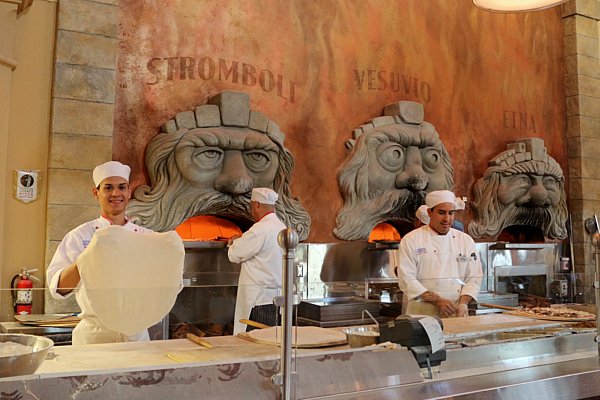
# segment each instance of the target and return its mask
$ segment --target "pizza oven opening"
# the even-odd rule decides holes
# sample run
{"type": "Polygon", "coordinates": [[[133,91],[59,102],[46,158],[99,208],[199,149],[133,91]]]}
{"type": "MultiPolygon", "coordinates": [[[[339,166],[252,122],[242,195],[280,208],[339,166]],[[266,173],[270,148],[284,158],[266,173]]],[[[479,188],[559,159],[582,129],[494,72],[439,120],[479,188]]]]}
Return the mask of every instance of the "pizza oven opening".
{"type": "Polygon", "coordinates": [[[240,265],[229,262],[227,255],[227,242],[232,236],[240,235],[252,225],[251,221],[232,218],[225,216],[204,215],[192,217],[177,226],[176,230],[183,240],[186,252],[184,270],[184,286],[169,316],[169,338],[183,338],[189,332],[202,336],[219,336],[233,334],[233,321],[240,265]]]}
{"type": "Polygon", "coordinates": [[[540,227],[533,226],[527,225],[511,225],[504,228],[499,235],[497,240],[502,242],[515,243],[544,243],[545,241],[544,233],[540,227]]]}

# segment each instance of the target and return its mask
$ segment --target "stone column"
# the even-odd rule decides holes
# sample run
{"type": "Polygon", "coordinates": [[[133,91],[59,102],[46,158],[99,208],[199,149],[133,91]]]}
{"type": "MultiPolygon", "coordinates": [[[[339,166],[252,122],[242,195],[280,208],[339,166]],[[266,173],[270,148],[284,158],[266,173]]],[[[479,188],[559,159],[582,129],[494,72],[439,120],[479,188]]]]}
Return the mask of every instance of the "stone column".
{"type": "MultiPolygon", "coordinates": [[[[7,171],[7,154],[9,134],[9,119],[12,78],[13,71],[17,66],[17,62],[14,58],[13,52],[15,29],[16,23],[17,7],[13,4],[4,4],[0,3],[0,36],[1,40],[0,47],[0,162],[1,164],[0,171],[7,171]]],[[[11,277],[6,273],[4,243],[4,232],[6,228],[5,217],[5,210],[6,206],[5,201],[10,194],[11,182],[8,172],[0,175],[0,269],[4,283],[3,287],[8,288],[10,284],[11,277]]],[[[2,302],[10,303],[10,296],[0,294],[0,309],[8,308],[2,302]]]]}
{"type": "Polygon", "coordinates": [[[564,30],[565,60],[565,76],[567,124],[567,144],[569,175],[568,181],[570,202],[569,207],[573,222],[574,262],[575,271],[580,273],[581,283],[577,289],[583,292],[585,302],[591,302],[595,299],[592,285],[594,277],[594,249],[591,243],[591,238],[584,228],[584,221],[595,214],[600,215],[600,81],[599,44],[598,37],[600,13],[600,0],[571,0],[562,6],[564,30]]]}
{"type": "MultiPolygon", "coordinates": [[[[112,143],[118,40],[118,27],[119,15],[118,0],[60,0],[58,16],[52,103],[51,141],[48,174],[47,229],[46,266],[64,234],[81,223],[96,218],[99,214],[99,207],[91,192],[93,185],[91,170],[98,164],[112,159],[112,143]]],[[[69,304],[57,303],[46,296],[45,311],[49,313],[69,311],[77,308],[73,297],[69,304]]]]}

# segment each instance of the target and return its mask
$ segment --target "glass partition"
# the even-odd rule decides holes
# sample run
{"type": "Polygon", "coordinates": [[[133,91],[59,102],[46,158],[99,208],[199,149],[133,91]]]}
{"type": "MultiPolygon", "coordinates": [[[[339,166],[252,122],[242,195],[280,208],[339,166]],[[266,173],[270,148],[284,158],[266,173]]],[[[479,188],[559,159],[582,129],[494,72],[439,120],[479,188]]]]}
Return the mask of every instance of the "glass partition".
{"type": "MultiPolygon", "coordinates": [[[[366,310],[378,321],[405,311],[409,299],[399,286],[395,273],[398,249],[374,249],[363,243],[311,244],[300,243],[296,249],[293,272],[297,302],[303,301],[295,311],[295,322],[300,325],[329,327],[363,323],[364,318],[371,319],[361,311],[366,310]]],[[[232,334],[235,321],[236,303],[239,289],[248,294],[247,308],[272,302],[273,297],[281,296],[281,288],[258,285],[238,285],[240,265],[228,262],[226,247],[193,247],[186,244],[186,256],[181,288],[172,307],[151,330],[151,339],[169,339],[185,337],[188,332],[203,336],[223,336],[232,334]]],[[[496,295],[516,295],[520,301],[526,296],[538,297],[551,303],[566,302],[571,296],[564,296],[565,290],[571,295],[573,274],[558,271],[559,245],[550,245],[503,247],[495,244],[478,243],[477,247],[483,270],[479,290],[484,303],[496,295]]],[[[55,299],[36,282],[31,294],[33,306],[31,312],[42,319],[78,314],[80,310],[75,300],[77,289],[67,299],[55,299]]],[[[456,276],[441,280],[420,279],[420,285],[434,291],[458,290],[466,283],[464,277],[456,276]]],[[[7,320],[4,324],[19,322],[11,316],[17,311],[13,307],[16,291],[4,288],[0,293],[7,320]]],[[[142,298],[149,295],[132,283],[123,282],[120,290],[106,289],[115,299],[115,312],[119,312],[118,293],[126,293],[142,298]]],[[[583,286],[579,273],[574,275],[579,298],[594,298],[593,288],[583,286]]],[[[67,327],[44,326],[49,331],[63,333],[67,327]]],[[[160,296],[160,289],[152,288],[153,296],[160,296]]],[[[136,318],[136,312],[130,312],[129,318],[136,318]]]]}

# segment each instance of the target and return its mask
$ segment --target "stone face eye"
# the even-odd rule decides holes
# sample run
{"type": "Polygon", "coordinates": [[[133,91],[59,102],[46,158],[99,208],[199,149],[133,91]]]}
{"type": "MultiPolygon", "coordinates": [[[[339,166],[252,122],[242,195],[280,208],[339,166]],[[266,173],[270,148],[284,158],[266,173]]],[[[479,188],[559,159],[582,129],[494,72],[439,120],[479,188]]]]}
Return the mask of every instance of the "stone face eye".
{"type": "Polygon", "coordinates": [[[195,155],[195,160],[201,167],[209,169],[214,168],[219,165],[222,161],[223,155],[223,151],[218,148],[199,148],[195,155]]]}
{"type": "Polygon", "coordinates": [[[442,158],[440,153],[437,149],[429,147],[430,148],[425,148],[421,150],[423,167],[426,172],[431,172],[435,170],[439,167],[442,158]]]}
{"type": "Polygon", "coordinates": [[[258,172],[262,171],[270,166],[271,162],[270,156],[267,152],[258,150],[253,150],[244,152],[244,162],[247,168],[254,172],[258,172]]]}
{"type": "Polygon", "coordinates": [[[544,176],[543,179],[543,184],[546,189],[551,190],[557,190],[558,188],[558,184],[557,180],[554,177],[550,176],[544,176]]]}
{"type": "Polygon", "coordinates": [[[385,143],[380,145],[377,152],[377,158],[380,164],[386,169],[394,171],[399,169],[404,166],[405,151],[404,147],[396,143],[385,143]]]}

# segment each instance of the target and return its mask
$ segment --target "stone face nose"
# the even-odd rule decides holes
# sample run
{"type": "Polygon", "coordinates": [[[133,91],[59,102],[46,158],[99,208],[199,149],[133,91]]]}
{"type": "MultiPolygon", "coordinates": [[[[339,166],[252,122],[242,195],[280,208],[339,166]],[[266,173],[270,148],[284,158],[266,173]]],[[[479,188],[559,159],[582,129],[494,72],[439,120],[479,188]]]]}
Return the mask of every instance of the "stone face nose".
{"type": "Polygon", "coordinates": [[[237,150],[229,150],[225,152],[222,171],[220,175],[215,179],[214,188],[220,192],[235,195],[239,195],[250,192],[253,186],[253,180],[248,174],[243,160],[241,151],[237,150]]]}
{"type": "Polygon", "coordinates": [[[396,177],[395,186],[399,189],[408,189],[412,191],[420,191],[426,188],[429,180],[422,166],[422,159],[421,154],[418,148],[410,145],[406,150],[406,159],[404,163],[404,167],[402,171],[400,171],[396,177]]]}
{"type": "Polygon", "coordinates": [[[530,202],[532,206],[539,207],[547,207],[550,205],[550,201],[548,192],[541,182],[539,182],[532,187],[529,192],[530,196],[530,202]]]}

